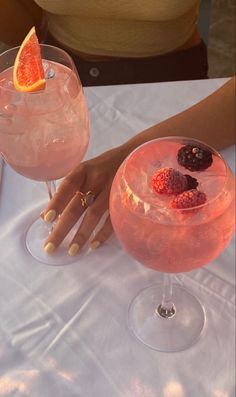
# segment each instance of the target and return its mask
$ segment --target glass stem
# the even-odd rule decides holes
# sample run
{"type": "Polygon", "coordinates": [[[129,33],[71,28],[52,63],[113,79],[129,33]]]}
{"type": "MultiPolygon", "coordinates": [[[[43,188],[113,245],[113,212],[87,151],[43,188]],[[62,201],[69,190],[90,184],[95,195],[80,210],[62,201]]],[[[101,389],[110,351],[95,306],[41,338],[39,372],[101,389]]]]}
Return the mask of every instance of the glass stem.
{"type": "Polygon", "coordinates": [[[156,311],[160,316],[165,318],[169,318],[173,317],[176,311],[175,307],[172,300],[172,280],[173,276],[169,273],[166,273],[162,276],[164,276],[163,285],[162,301],[161,303],[158,307],[156,311]]]}
{"type": "Polygon", "coordinates": [[[48,191],[49,199],[51,200],[56,191],[56,185],[55,181],[46,181],[47,191],[48,191]]]}

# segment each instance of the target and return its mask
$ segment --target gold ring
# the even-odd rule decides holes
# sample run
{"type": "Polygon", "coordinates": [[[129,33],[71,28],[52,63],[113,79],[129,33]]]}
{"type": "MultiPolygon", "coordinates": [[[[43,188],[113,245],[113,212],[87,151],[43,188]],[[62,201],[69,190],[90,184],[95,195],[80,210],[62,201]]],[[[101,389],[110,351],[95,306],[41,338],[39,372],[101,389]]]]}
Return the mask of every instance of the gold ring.
{"type": "Polygon", "coordinates": [[[83,193],[79,191],[76,193],[79,193],[81,197],[80,196],[81,204],[83,207],[87,207],[91,205],[94,201],[95,197],[95,195],[92,191],[88,191],[85,193],[83,193]]]}

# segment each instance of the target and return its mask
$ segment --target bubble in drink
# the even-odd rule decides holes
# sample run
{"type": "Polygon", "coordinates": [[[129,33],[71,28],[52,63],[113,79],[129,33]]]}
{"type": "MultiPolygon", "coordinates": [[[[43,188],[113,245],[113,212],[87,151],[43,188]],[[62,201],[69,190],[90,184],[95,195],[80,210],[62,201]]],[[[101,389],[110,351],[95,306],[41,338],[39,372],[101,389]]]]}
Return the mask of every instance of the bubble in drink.
{"type": "Polygon", "coordinates": [[[46,80],[49,79],[53,78],[55,76],[55,72],[54,69],[51,68],[46,72],[45,77],[46,80]]]}
{"type": "Polygon", "coordinates": [[[43,67],[46,81],[47,80],[53,78],[55,76],[55,72],[54,68],[50,67],[50,64],[47,62],[43,62],[43,67]]]}
{"type": "Polygon", "coordinates": [[[9,115],[15,111],[16,111],[17,108],[16,105],[12,104],[7,104],[9,105],[4,106],[4,108],[6,111],[8,115],[9,115]]]}

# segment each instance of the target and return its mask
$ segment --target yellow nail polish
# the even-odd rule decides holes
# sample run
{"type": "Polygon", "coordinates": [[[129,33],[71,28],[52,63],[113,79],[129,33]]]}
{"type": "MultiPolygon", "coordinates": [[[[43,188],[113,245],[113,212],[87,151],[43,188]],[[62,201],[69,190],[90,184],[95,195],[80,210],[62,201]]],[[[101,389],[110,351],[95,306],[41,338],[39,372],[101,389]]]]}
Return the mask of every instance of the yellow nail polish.
{"type": "Polygon", "coordinates": [[[44,248],[45,252],[48,254],[52,254],[54,251],[56,247],[55,246],[53,243],[49,242],[44,248]]]}
{"type": "Polygon", "coordinates": [[[50,210],[46,213],[44,217],[44,221],[47,223],[50,223],[55,219],[56,215],[56,211],[52,209],[53,210],[50,210]]]}
{"type": "Polygon", "coordinates": [[[78,252],[80,248],[79,244],[75,243],[74,243],[69,247],[68,254],[71,256],[75,256],[78,252]]]}
{"type": "Polygon", "coordinates": [[[93,250],[97,249],[99,247],[101,243],[100,242],[96,240],[97,241],[93,241],[90,245],[90,248],[93,250]]]}

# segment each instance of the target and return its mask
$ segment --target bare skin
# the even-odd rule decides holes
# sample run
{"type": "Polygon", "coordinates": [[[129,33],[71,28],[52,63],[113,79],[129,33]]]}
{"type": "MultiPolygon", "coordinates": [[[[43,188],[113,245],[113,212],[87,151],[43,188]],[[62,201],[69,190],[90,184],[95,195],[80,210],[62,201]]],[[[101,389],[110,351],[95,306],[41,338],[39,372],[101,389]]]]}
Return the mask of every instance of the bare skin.
{"type": "MultiPolygon", "coordinates": [[[[76,254],[88,240],[102,216],[108,211],[110,190],[114,176],[119,166],[130,152],[142,144],[152,139],[168,136],[184,136],[199,139],[218,149],[229,146],[235,142],[235,76],[226,83],[226,84],[209,96],[190,108],[138,134],[124,144],[97,157],[82,163],[71,172],[63,181],[43,214],[44,219],[52,221],[58,218],[55,228],[45,242],[45,250],[51,254],[59,245],[84,212],[86,212],[82,222],[68,248],[68,252],[71,256],[76,254]],[[90,190],[95,193],[95,200],[87,209],[81,205],[81,196],[77,191],[86,192],[90,190]]],[[[108,214],[106,220],[91,242],[91,248],[96,248],[107,240],[112,233],[112,225],[108,214]]]]}

